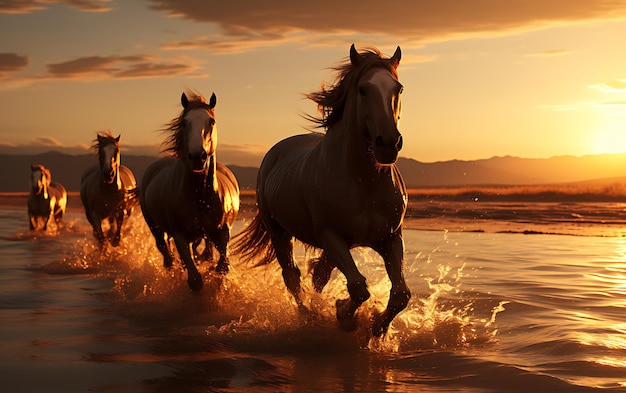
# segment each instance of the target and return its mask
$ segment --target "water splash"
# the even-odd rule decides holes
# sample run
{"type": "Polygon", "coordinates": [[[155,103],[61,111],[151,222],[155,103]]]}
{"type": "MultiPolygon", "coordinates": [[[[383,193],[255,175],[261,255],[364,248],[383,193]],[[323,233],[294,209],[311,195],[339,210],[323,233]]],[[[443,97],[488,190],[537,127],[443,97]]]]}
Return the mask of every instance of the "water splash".
{"type": "MultiPolygon", "coordinates": [[[[165,269],[148,228],[139,215],[126,221],[120,246],[99,248],[87,226],[76,230],[71,245],[58,262],[45,267],[46,272],[62,274],[91,274],[112,279],[112,289],[106,300],[114,304],[122,314],[142,324],[149,324],[174,329],[177,333],[248,350],[279,351],[310,350],[364,350],[390,352],[460,348],[488,343],[493,340],[497,330],[495,324],[496,315],[504,309],[504,301],[494,307],[492,298],[484,299],[462,290],[465,264],[436,264],[429,253],[417,253],[407,268],[407,275],[411,275],[413,285],[427,288],[423,290],[413,289],[414,295],[408,307],[396,317],[386,335],[381,338],[372,338],[369,330],[372,319],[385,308],[391,285],[386,275],[382,259],[370,249],[356,249],[351,252],[368,281],[371,297],[357,312],[359,327],[356,332],[348,333],[339,330],[335,317],[335,300],[348,297],[345,278],[335,270],[327,287],[319,294],[313,290],[307,263],[301,265],[304,301],[309,310],[306,314],[300,313],[284,284],[278,264],[252,268],[231,257],[231,272],[225,277],[215,274],[212,263],[199,264],[199,269],[206,285],[198,294],[188,290],[185,271],[179,263],[171,269],[165,269]],[[415,274],[424,264],[436,267],[435,272],[415,274]]],[[[303,248],[295,253],[299,261],[315,258],[303,248]]]]}

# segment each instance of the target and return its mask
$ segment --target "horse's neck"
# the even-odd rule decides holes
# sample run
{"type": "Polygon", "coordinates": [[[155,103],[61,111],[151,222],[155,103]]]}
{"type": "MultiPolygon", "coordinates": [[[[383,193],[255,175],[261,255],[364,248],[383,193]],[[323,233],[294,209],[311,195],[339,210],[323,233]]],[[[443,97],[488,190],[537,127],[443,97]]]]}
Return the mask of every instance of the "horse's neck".
{"type": "Polygon", "coordinates": [[[208,158],[207,170],[198,173],[187,171],[193,191],[199,194],[198,196],[203,200],[213,195],[217,194],[218,190],[216,162],[215,153],[208,158]]]}
{"type": "Polygon", "coordinates": [[[349,119],[344,118],[330,129],[324,138],[324,142],[329,153],[328,159],[335,160],[338,165],[338,169],[342,167],[347,169],[351,175],[362,177],[364,176],[373,180],[385,174],[387,168],[382,168],[377,166],[372,155],[370,144],[365,137],[367,130],[357,128],[356,122],[349,119]]]}

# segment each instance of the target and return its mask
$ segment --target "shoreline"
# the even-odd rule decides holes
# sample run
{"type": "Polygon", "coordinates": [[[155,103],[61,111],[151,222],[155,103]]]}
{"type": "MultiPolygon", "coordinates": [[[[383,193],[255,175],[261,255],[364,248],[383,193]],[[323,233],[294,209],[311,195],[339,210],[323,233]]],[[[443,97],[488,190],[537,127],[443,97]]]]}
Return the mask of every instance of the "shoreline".
{"type": "MultiPolygon", "coordinates": [[[[542,200],[536,201],[501,201],[495,202],[482,200],[426,199],[410,197],[403,225],[406,230],[463,232],[486,233],[509,233],[563,235],[601,237],[626,237],[626,203],[611,201],[573,201],[547,202],[542,200]]],[[[23,210],[26,216],[28,192],[0,192],[0,209],[23,210]]],[[[242,190],[240,208],[237,221],[249,221],[256,213],[256,199],[254,190],[242,190]]],[[[79,192],[68,192],[67,211],[83,216],[84,214],[79,192]]]]}

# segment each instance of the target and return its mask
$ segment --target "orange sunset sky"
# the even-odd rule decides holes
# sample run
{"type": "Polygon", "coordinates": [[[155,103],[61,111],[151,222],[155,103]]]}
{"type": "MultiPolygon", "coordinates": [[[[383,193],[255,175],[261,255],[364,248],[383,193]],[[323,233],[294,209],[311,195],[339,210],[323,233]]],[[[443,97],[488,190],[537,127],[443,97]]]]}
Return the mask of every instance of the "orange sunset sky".
{"type": "Polygon", "coordinates": [[[334,77],[328,68],[348,55],[349,46],[375,46],[389,56],[399,44],[403,54],[399,70],[404,89],[400,129],[405,139],[401,155],[425,162],[459,159],[469,160],[504,155],[539,158],[555,156],[626,152],[626,2],[585,0],[351,1],[210,1],[148,0],[126,1],[88,0],[0,0],[0,153],[15,153],[57,150],[83,154],[98,130],[108,129],[121,136],[126,153],[155,155],[162,137],[158,130],[180,111],[179,96],[186,87],[207,95],[216,92],[219,136],[218,159],[228,164],[257,165],[265,151],[280,139],[304,131],[309,125],[300,114],[315,114],[315,105],[301,97],[334,77]]]}

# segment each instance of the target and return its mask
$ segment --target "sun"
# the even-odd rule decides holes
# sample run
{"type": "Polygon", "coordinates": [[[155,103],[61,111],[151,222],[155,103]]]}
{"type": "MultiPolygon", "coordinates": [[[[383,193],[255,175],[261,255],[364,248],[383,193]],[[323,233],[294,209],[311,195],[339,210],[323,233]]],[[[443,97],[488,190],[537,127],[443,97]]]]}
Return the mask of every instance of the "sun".
{"type": "Polygon", "coordinates": [[[620,110],[620,111],[611,115],[606,117],[593,134],[590,143],[593,154],[612,153],[619,153],[626,152],[626,110],[620,110]]]}
{"type": "Polygon", "coordinates": [[[610,154],[626,152],[626,124],[623,130],[602,130],[596,133],[593,139],[592,145],[594,154],[610,153],[610,154]]]}

